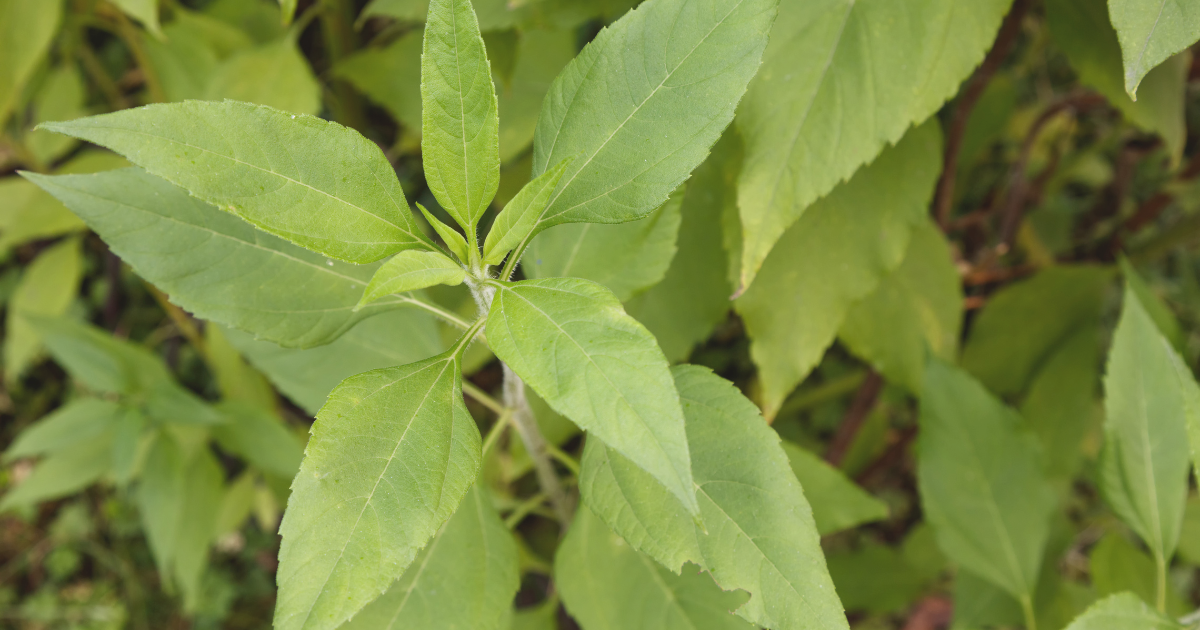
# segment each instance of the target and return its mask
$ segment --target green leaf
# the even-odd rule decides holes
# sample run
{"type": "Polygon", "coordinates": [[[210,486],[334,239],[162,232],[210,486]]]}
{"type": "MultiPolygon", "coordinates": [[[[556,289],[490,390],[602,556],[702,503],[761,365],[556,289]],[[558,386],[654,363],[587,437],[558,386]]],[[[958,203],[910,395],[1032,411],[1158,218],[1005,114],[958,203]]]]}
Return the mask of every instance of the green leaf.
{"type": "Polygon", "coordinates": [[[818,533],[823,536],[870,522],[886,519],[889,513],[887,504],[869,494],[849,479],[840,471],[812,453],[791,443],[784,442],[783,447],[791,467],[811,506],[818,533]]]}
{"type": "Polygon", "coordinates": [[[420,72],[423,41],[422,29],[413,29],[382,48],[367,48],[341,60],[332,68],[332,74],[349,82],[359,91],[384,108],[405,127],[405,132],[420,136],[422,121],[422,110],[420,90],[421,80],[420,72]]]}
{"type": "Polygon", "coordinates": [[[697,344],[707,339],[714,328],[726,318],[731,307],[729,296],[733,290],[726,277],[727,260],[722,249],[722,214],[730,209],[736,210],[737,138],[728,134],[715,145],[711,156],[695,172],[686,186],[680,211],[682,218],[677,239],[678,249],[663,280],[626,302],[626,311],[653,333],[668,359],[673,363],[685,360],[697,344]]]}
{"type": "MultiPolygon", "coordinates": [[[[1108,533],[1092,547],[1088,558],[1089,574],[1092,585],[1100,597],[1130,591],[1147,604],[1156,601],[1156,568],[1154,560],[1141,549],[1118,533],[1108,533]]],[[[1183,615],[1191,609],[1172,588],[1168,587],[1166,594],[1166,611],[1172,615],[1183,615]]]]}
{"type": "Polygon", "coordinates": [[[490,282],[496,289],[485,330],[490,348],[549,405],[643,469],[668,488],[690,514],[698,513],[684,426],[684,418],[665,358],[648,331],[625,313],[616,297],[602,286],[582,279],[560,278],[507,283],[490,282]]]}
{"type": "Polygon", "coordinates": [[[1020,430],[1021,418],[989,394],[983,386],[962,371],[932,358],[925,373],[920,412],[918,482],[923,510],[948,558],[1025,602],[1032,598],[1050,528],[1049,519],[1056,500],[1043,474],[1035,443],[1020,430]]]}
{"type": "Polygon", "coordinates": [[[915,527],[898,548],[886,546],[869,540],[856,550],[849,552],[831,551],[827,556],[829,571],[842,601],[848,611],[864,610],[872,613],[885,614],[907,609],[943,571],[945,560],[937,549],[931,529],[925,523],[915,527]]]}
{"type": "Polygon", "coordinates": [[[810,2],[783,1],[761,69],[749,90],[736,122],[746,142],[746,162],[739,180],[738,199],[744,241],[741,257],[740,292],[749,286],[775,244],[810,206],[883,150],[885,145],[899,141],[911,124],[922,122],[941,108],[984,57],[1012,0],[980,0],[964,3],[948,0],[922,0],[901,5],[890,0],[829,0],[810,2]]]}
{"type": "Polygon", "coordinates": [[[1104,446],[1100,464],[1100,489],[1115,513],[1143,538],[1161,568],[1172,557],[1179,538],[1188,486],[1189,454],[1187,420],[1189,398],[1177,373],[1171,345],[1161,334],[1131,288],[1127,285],[1121,314],[1110,351],[1104,380],[1106,417],[1104,446]]]}
{"type": "Polygon", "coordinates": [[[62,3],[54,1],[42,2],[30,2],[26,0],[0,0],[0,126],[4,125],[13,111],[24,87],[37,65],[48,51],[58,27],[62,13],[62,3]]]}
{"type": "Polygon", "coordinates": [[[223,59],[236,52],[252,46],[253,42],[244,31],[208,16],[176,7],[174,20],[163,29],[165,40],[147,36],[142,38],[142,44],[149,62],[162,87],[167,100],[204,99],[216,72],[223,59]]]}
{"type": "Polygon", "coordinates": [[[963,298],[961,279],[953,261],[949,244],[940,230],[930,219],[916,225],[903,260],[893,272],[881,280],[876,290],[850,308],[838,334],[840,339],[851,352],[867,361],[890,381],[902,385],[911,392],[920,392],[926,357],[930,354],[951,361],[957,354],[962,322],[963,298]]]}
{"type": "Polygon", "coordinates": [[[460,233],[453,228],[445,224],[418,202],[416,205],[429,224],[443,240],[449,250],[462,262],[467,263],[470,259],[469,257],[470,251],[466,241],[460,233]]]}
{"type": "Polygon", "coordinates": [[[83,270],[81,247],[79,238],[71,238],[44,251],[26,268],[10,300],[5,322],[4,365],[6,381],[14,385],[42,352],[41,339],[29,317],[57,317],[65,314],[78,293],[83,270]]]}
{"type": "Polygon", "coordinates": [[[70,402],[21,431],[10,447],[4,452],[3,461],[10,461],[20,458],[54,453],[77,444],[97,438],[113,428],[122,414],[122,408],[113,402],[94,398],[82,398],[70,402]]]}
{"type": "Polygon", "coordinates": [[[334,390],[317,417],[280,529],[282,540],[278,578],[279,592],[275,613],[276,629],[336,629],[400,578],[420,550],[453,513],[475,479],[480,465],[480,435],[462,399],[460,346],[436,357],[409,365],[370,371],[347,379],[334,390]]]}
{"type": "Polygon", "coordinates": [[[1097,90],[1132,123],[1143,130],[1161,135],[1174,161],[1178,162],[1186,140],[1184,109],[1188,55],[1179,55],[1149,72],[1141,82],[1139,97],[1135,102],[1126,90],[1128,77],[1123,80],[1121,44],[1109,21],[1105,0],[1050,0],[1046,2],[1046,22],[1054,42],[1065,53],[1081,82],[1097,90]]]}
{"type": "Polygon", "coordinates": [[[1126,258],[1122,255],[1118,261],[1122,276],[1125,280],[1127,287],[1137,296],[1138,300],[1152,320],[1157,328],[1177,351],[1183,351],[1185,347],[1186,336],[1172,311],[1151,288],[1126,258]]]}
{"type": "Polygon", "coordinates": [[[486,237],[483,250],[483,263],[490,265],[498,265],[517,244],[527,239],[534,228],[550,197],[573,158],[566,158],[551,170],[545,172],[528,183],[510,200],[496,217],[486,237]]]}
{"type": "Polygon", "coordinates": [[[473,256],[477,256],[475,226],[495,196],[499,182],[499,124],[497,102],[489,64],[476,18],[469,0],[431,0],[422,55],[422,160],[427,184],[437,201],[466,232],[473,256]]]}
{"type": "Polygon", "coordinates": [[[524,152],[533,141],[539,113],[546,95],[555,79],[576,53],[576,39],[569,29],[544,30],[530,29],[521,32],[516,46],[515,57],[511,78],[497,80],[498,111],[500,115],[499,138],[499,154],[501,163],[507,163],[524,152]]]}
{"type": "Polygon", "coordinates": [[[217,513],[214,531],[216,538],[239,530],[251,513],[255,499],[257,474],[253,471],[246,470],[226,490],[217,513]]]}
{"type": "MultiPolygon", "coordinates": [[[[49,238],[84,230],[88,226],[69,210],[57,199],[31,182],[19,177],[8,177],[0,180],[0,252],[31,241],[49,238]]],[[[85,150],[55,171],[60,174],[77,173],[87,173],[128,166],[128,162],[115,154],[105,151],[85,150]]]]}
{"type": "Polygon", "coordinates": [[[193,613],[198,610],[204,596],[201,580],[208,561],[209,546],[215,535],[216,518],[223,494],[224,473],[209,449],[204,448],[192,456],[184,472],[183,495],[176,548],[174,556],[174,571],[184,596],[184,611],[193,613]]]}
{"type": "Polygon", "coordinates": [[[204,332],[204,355],[223,398],[247,404],[271,412],[275,410],[278,402],[274,391],[263,375],[247,364],[238,351],[231,343],[219,325],[205,325],[204,332]]]}
{"type": "Polygon", "coordinates": [[[1100,319],[1105,296],[1112,278],[1111,270],[1102,267],[1059,265],[1042,270],[1031,278],[1013,283],[994,293],[975,317],[962,356],[962,366],[992,391],[1002,396],[1022,393],[1041,364],[1066,340],[1081,328],[1094,324],[1100,319]]]}
{"type": "Polygon", "coordinates": [[[672,573],[629,546],[585,506],[581,506],[555,557],[555,578],[568,611],[587,630],[747,630],[754,627],[729,613],[747,600],[745,594],[723,592],[709,576],[693,567],[685,567],[681,574],[672,573]]]}
{"type": "Polygon", "coordinates": [[[1139,85],[1152,70],[1170,57],[1194,44],[1200,36],[1200,6],[1190,0],[1159,0],[1155,2],[1137,2],[1133,0],[1108,0],[1108,10],[1119,41],[1124,65],[1124,90],[1132,97],[1136,98],[1139,85]]]}
{"type": "Polygon", "coordinates": [[[110,428],[92,439],[79,442],[56,452],[39,462],[30,475],[0,500],[0,513],[15,507],[31,506],[39,502],[71,495],[100,479],[111,467],[111,447],[113,434],[110,428]]]}
{"type": "MultiPolygon", "coordinates": [[[[85,102],[87,95],[84,81],[75,65],[71,63],[64,63],[50,72],[41,88],[33,100],[33,123],[38,124],[49,121],[68,120],[86,115],[85,102]]],[[[72,149],[77,143],[74,139],[44,131],[34,131],[27,132],[23,142],[38,163],[45,165],[54,162],[72,149]]]]}
{"type": "MultiPolygon", "coordinates": [[[[268,106],[291,113],[316,115],[321,110],[321,87],[295,41],[287,37],[274,42],[239,52],[217,66],[203,96],[208,100],[230,99],[268,106]]],[[[347,160],[344,168],[354,163],[347,160]]],[[[375,177],[383,177],[376,171],[375,177]]]]}
{"type": "Polygon", "coordinates": [[[519,586],[517,546],[483,491],[476,485],[467,494],[460,507],[396,583],[344,626],[342,630],[399,630],[403,628],[459,628],[475,630],[508,630],[512,600],[519,586]]]}
{"type": "Polygon", "coordinates": [[[169,295],[172,301],[199,317],[240,328],[268,340],[303,347],[329,343],[363,318],[412,302],[414,298],[400,297],[384,300],[354,312],[355,307],[369,281],[373,268],[335,262],[258,230],[231,215],[189,196],[184,190],[138,169],[126,169],[89,176],[43,176],[25,172],[24,176],[50,192],[80,215],[134,271],[169,295]]]}
{"type": "Polygon", "coordinates": [[[125,486],[132,480],[139,462],[139,450],[143,443],[143,432],[147,425],[147,418],[140,410],[133,408],[122,408],[115,422],[114,437],[112,445],[112,474],[115,482],[121,486],[125,486]]]}
{"type": "Polygon", "coordinates": [[[623,302],[663,279],[676,252],[676,244],[681,218],[680,210],[684,195],[683,189],[676,191],[661,207],[643,219],[615,225],[584,223],[567,224],[539,234],[531,243],[525,256],[523,268],[527,276],[534,278],[555,277],[579,277],[604,285],[623,302]]]}
{"type": "Polygon", "coordinates": [[[163,38],[163,34],[160,26],[158,4],[158,0],[112,0],[125,13],[139,22],[149,31],[159,38],[163,38]]]}
{"type": "Polygon", "coordinates": [[[586,443],[580,478],[581,493],[586,505],[635,548],[676,572],[685,561],[695,562],[710,573],[721,588],[746,590],[752,597],[736,614],[757,625],[780,629],[819,628],[823,630],[849,627],[825,565],[811,511],[777,435],[768,426],[754,405],[728,382],[697,366],[677,366],[672,370],[687,419],[687,432],[705,532],[671,499],[667,489],[606,444],[590,436],[586,443]]]}
{"type": "Polygon", "coordinates": [[[834,339],[852,305],[872,293],[884,277],[902,263],[912,229],[924,220],[940,168],[941,137],[935,122],[915,128],[898,145],[882,153],[878,159],[812,207],[785,235],[763,266],[759,279],[735,304],[751,340],[751,356],[758,367],[762,388],[761,403],[768,418],[773,417],[787,394],[812,371],[834,339]],[[804,313],[804,326],[797,326],[795,313],[804,313]]]}
{"type": "Polygon", "coordinates": [[[1181,630],[1183,626],[1159,613],[1130,593],[1121,593],[1104,599],[1091,606],[1087,611],[1067,626],[1066,630],[1127,630],[1133,628],[1141,630],[1181,630]]]}
{"type": "Polygon", "coordinates": [[[250,334],[230,329],[224,331],[233,345],[243,352],[252,365],[265,374],[280,391],[298,404],[309,414],[316,415],[326,400],[327,395],[345,378],[370,370],[415,362],[446,350],[434,319],[423,311],[406,309],[385,313],[367,320],[328,345],[307,349],[285,348],[269,341],[257,340],[250,334]]]}
{"type": "MultiPolygon", "coordinates": [[[[360,20],[373,16],[385,16],[404,21],[425,22],[428,3],[422,0],[373,0],[363,11],[360,20]]],[[[473,0],[474,10],[477,15],[480,29],[484,31],[509,28],[515,25],[518,15],[519,7],[510,5],[506,0],[473,0]]]]}
{"type": "Polygon", "coordinates": [[[285,26],[291,24],[297,7],[298,0],[279,0],[282,22],[285,26]]]}
{"type": "Polygon", "coordinates": [[[285,478],[293,478],[299,469],[304,450],[293,435],[271,411],[239,401],[224,401],[219,408],[229,418],[229,422],[214,428],[213,435],[224,450],[239,456],[263,471],[285,478]]]}
{"type": "Polygon", "coordinates": [[[537,230],[561,223],[578,222],[618,223],[643,217],[660,206],[701,162],[732,118],[736,105],[758,67],[778,1],[774,0],[704,0],[699,3],[682,0],[648,0],[604,30],[563,70],[548,92],[535,134],[533,168],[535,178],[566,157],[576,156],[538,223],[537,230]]]}
{"type": "Polygon", "coordinates": [[[439,284],[460,285],[466,277],[466,273],[462,266],[441,253],[424,251],[408,250],[396,255],[377,269],[357,306],[359,308],[393,294],[414,291],[439,284]]]}
{"type": "Polygon", "coordinates": [[[1052,455],[1043,461],[1048,476],[1054,479],[1071,479],[1078,470],[1082,456],[1082,442],[1097,424],[1098,393],[1101,334],[1096,323],[1083,326],[1059,343],[1033,377],[1026,396],[1019,407],[1030,429],[1039,439],[1045,452],[1052,455]]]}
{"type": "Polygon", "coordinates": [[[217,103],[191,101],[147,106],[43,127],[108,147],[149,171],[189,191],[192,195],[238,215],[265,230],[333,258],[363,264],[413,247],[431,247],[412,217],[395,174],[378,147],[351,129],[320,119],[232,101],[217,103]]]}

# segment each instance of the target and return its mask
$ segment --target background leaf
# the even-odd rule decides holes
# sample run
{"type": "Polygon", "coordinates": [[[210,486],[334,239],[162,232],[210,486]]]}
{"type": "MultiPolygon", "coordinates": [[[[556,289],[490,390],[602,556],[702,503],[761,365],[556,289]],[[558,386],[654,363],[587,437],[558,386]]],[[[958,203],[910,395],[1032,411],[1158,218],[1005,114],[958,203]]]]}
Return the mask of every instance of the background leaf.
{"type": "Polygon", "coordinates": [[[1175,630],[1182,627],[1173,620],[1161,615],[1129,593],[1124,593],[1111,596],[1095,604],[1068,626],[1066,630],[1123,630],[1127,628],[1143,628],[1147,630],[1175,630]]]}
{"type": "Polygon", "coordinates": [[[823,536],[866,523],[886,519],[889,514],[887,505],[864,491],[840,471],[809,451],[785,441],[783,447],[791,467],[811,506],[818,533],[823,536]]]}
{"type": "Polygon", "coordinates": [[[83,270],[80,240],[72,237],[44,251],[25,271],[13,294],[6,313],[6,335],[3,348],[5,376],[7,383],[15,384],[42,351],[41,337],[29,320],[30,316],[55,317],[64,315],[78,291],[83,270]]]}
{"type": "Polygon", "coordinates": [[[1200,8],[1192,3],[1161,0],[1157,3],[1138,3],[1131,0],[1110,0],[1108,8],[1112,23],[1120,43],[1124,65],[1124,81],[1126,91],[1132,96],[1137,96],[1139,84],[1153,69],[1173,55],[1195,43],[1200,34],[1200,8]]]}
{"type": "Polygon", "coordinates": [[[58,2],[29,2],[25,0],[1,0],[0,5],[0,76],[0,126],[5,123],[15,107],[21,91],[37,64],[49,48],[60,21],[62,12],[62,4],[58,2]]]}

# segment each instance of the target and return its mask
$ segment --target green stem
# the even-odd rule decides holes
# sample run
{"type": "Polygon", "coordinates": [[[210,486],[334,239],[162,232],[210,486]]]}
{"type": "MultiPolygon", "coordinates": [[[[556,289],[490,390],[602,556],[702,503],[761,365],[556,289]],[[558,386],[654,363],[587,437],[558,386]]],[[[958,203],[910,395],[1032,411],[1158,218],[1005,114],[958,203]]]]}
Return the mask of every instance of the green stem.
{"type": "Polygon", "coordinates": [[[463,381],[463,392],[495,413],[502,416],[509,411],[506,407],[482,390],[468,381],[463,381]]]}
{"type": "Polygon", "coordinates": [[[163,89],[156,72],[141,44],[140,33],[122,10],[115,10],[115,17],[119,34],[129,48],[138,66],[141,70],[149,98],[153,102],[161,103],[167,100],[163,89]]]}
{"type": "Polygon", "coordinates": [[[1156,554],[1155,558],[1157,573],[1156,598],[1156,607],[1159,612],[1165,614],[1166,612],[1167,586],[1167,565],[1165,557],[1161,554],[1156,554]]]}
{"type": "Polygon", "coordinates": [[[533,413],[526,398],[522,379],[504,363],[504,402],[512,411],[513,422],[531,460],[541,488],[550,501],[556,515],[564,530],[571,520],[572,511],[569,498],[557,476],[548,453],[548,445],[540,431],[533,413]]]}
{"type": "Polygon", "coordinates": [[[489,431],[485,438],[481,449],[482,455],[482,459],[486,459],[489,452],[507,427],[511,422],[512,415],[510,410],[505,410],[497,419],[489,431]]]}
{"type": "Polygon", "coordinates": [[[545,493],[537,493],[518,505],[513,511],[505,520],[505,525],[507,529],[512,530],[528,515],[536,509],[545,501],[547,497],[545,493]]]}
{"type": "Polygon", "coordinates": [[[1034,613],[1033,605],[1031,596],[1028,594],[1020,596],[1020,600],[1025,622],[1026,630],[1037,630],[1036,617],[1034,613]]]}
{"type": "Polygon", "coordinates": [[[401,295],[402,300],[412,305],[426,310],[450,324],[463,330],[467,330],[471,325],[460,317],[438,306],[417,298],[410,293],[401,295]]]}
{"type": "Polygon", "coordinates": [[[552,443],[547,442],[546,447],[547,453],[553,458],[578,477],[580,473],[580,465],[576,460],[552,443]]]}

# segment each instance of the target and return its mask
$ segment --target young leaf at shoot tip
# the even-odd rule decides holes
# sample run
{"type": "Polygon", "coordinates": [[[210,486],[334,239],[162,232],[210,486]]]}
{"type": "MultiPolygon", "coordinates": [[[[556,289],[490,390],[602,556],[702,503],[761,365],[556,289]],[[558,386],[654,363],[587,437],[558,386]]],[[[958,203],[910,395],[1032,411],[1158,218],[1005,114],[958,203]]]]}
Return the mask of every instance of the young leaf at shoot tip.
{"type": "Polygon", "coordinates": [[[388,295],[416,290],[439,284],[456,285],[461,284],[465,278],[465,272],[462,266],[441,253],[415,250],[407,250],[390,259],[376,271],[359,302],[355,307],[355,311],[370,303],[388,295]]]}

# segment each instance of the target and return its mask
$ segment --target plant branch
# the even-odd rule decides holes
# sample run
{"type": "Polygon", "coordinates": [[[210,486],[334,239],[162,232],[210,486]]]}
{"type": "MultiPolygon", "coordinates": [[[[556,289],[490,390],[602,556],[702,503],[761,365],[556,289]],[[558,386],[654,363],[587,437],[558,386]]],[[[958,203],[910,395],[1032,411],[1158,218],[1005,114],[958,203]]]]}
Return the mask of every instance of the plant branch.
{"type": "Polygon", "coordinates": [[[471,325],[460,317],[438,306],[425,301],[416,297],[413,294],[409,293],[398,296],[404,301],[412,305],[426,310],[450,324],[455,326],[465,331],[469,329],[471,325]]]}
{"type": "Polygon", "coordinates": [[[1033,607],[1032,599],[1029,593],[1021,596],[1020,601],[1025,622],[1026,630],[1037,630],[1036,617],[1033,607]]]}
{"type": "Polygon", "coordinates": [[[878,372],[871,370],[860,386],[851,405],[845,414],[825,454],[826,461],[835,467],[840,465],[860,429],[871,411],[875,407],[883,386],[883,378],[878,372]]]}
{"type": "Polygon", "coordinates": [[[787,399],[774,417],[786,416],[812,408],[855,391],[867,377],[867,371],[855,371],[843,376],[835,378],[810,388],[798,390],[787,399]]]}
{"type": "Polygon", "coordinates": [[[489,452],[511,422],[512,416],[511,410],[505,409],[489,430],[487,435],[484,440],[481,448],[482,458],[485,460],[489,452]]]}
{"type": "Polygon", "coordinates": [[[572,511],[569,498],[562,486],[548,454],[547,444],[538,427],[534,416],[526,398],[522,379],[504,363],[504,402],[512,411],[512,420],[532,462],[542,489],[550,501],[556,515],[564,530],[570,524],[572,511]]]}
{"type": "Polygon", "coordinates": [[[489,395],[481,389],[468,381],[464,380],[462,386],[463,392],[470,397],[500,416],[502,416],[509,412],[509,409],[489,395]]]}

